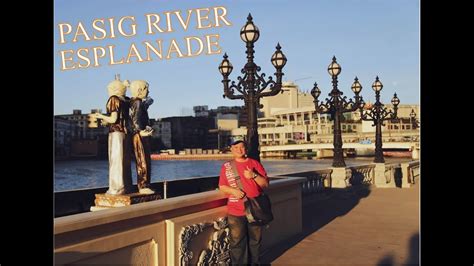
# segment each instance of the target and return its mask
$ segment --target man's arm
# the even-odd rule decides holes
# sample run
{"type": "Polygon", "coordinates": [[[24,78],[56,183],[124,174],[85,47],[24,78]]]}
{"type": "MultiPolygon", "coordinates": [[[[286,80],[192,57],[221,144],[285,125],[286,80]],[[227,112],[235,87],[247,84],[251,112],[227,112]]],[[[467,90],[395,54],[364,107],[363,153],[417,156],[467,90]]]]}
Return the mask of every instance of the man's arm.
{"type": "Polygon", "coordinates": [[[239,189],[234,188],[224,185],[220,185],[219,188],[219,190],[225,193],[225,194],[232,195],[237,198],[240,199],[244,197],[245,195],[245,193],[239,189]]]}
{"type": "Polygon", "coordinates": [[[254,180],[262,189],[266,189],[269,185],[268,179],[264,177],[259,174],[257,173],[259,172],[255,172],[257,176],[254,179],[254,180]]]}
{"type": "Polygon", "coordinates": [[[245,170],[244,171],[244,177],[248,179],[252,179],[263,189],[267,188],[269,185],[268,178],[261,175],[255,169],[251,169],[247,166],[245,170]]]}

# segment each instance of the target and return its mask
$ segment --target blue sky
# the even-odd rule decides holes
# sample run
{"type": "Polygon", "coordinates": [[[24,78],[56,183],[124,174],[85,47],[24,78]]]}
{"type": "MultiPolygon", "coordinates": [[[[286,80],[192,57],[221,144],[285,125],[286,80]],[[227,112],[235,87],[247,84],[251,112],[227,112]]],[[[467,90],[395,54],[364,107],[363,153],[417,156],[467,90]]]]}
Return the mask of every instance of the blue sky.
{"type": "Polygon", "coordinates": [[[309,91],[316,81],[325,97],[331,88],[331,79],[326,70],[334,54],[343,69],[339,77],[339,89],[351,96],[350,86],[357,75],[363,87],[362,95],[366,101],[374,101],[374,93],[371,86],[377,74],[384,85],[380,99],[388,104],[395,91],[403,104],[418,104],[420,84],[420,42],[419,1],[413,0],[268,0],[171,1],[157,0],[54,0],[54,114],[71,114],[73,109],[81,109],[86,113],[95,108],[101,108],[104,112],[108,94],[105,86],[119,73],[122,79],[144,79],[150,83],[150,95],[155,100],[149,111],[151,118],[158,118],[192,114],[192,107],[196,105],[206,105],[210,107],[244,105],[243,101],[224,99],[220,73],[217,68],[225,51],[235,68],[230,79],[235,80],[246,60],[245,45],[239,36],[240,28],[245,24],[248,13],[252,14],[255,24],[259,27],[261,35],[255,46],[255,61],[267,75],[273,75],[275,70],[270,61],[278,41],[289,61],[284,68],[284,81],[296,81],[302,91],[309,91]],[[153,42],[157,39],[162,39],[164,52],[172,39],[176,39],[181,48],[185,48],[184,36],[204,36],[208,34],[220,34],[219,44],[222,49],[222,54],[155,60],[148,62],[108,66],[106,60],[100,61],[103,66],[61,71],[60,51],[64,50],[115,45],[116,58],[126,57],[131,43],[135,43],[140,51],[142,41],[153,42]],[[233,26],[197,30],[195,18],[191,17],[191,27],[187,30],[178,27],[175,32],[145,35],[146,25],[145,14],[156,13],[164,16],[162,12],[179,10],[183,13],[190,9],[223,6],[227,9],[227,18],[233,26]],[[59,23],[70,23],[75,33],[79,21],[83,24],[88,34],[92,35],[92,20],[99,18],[119,18],[125,16],[135,16],[138,34],[129,38],[119,37],[112,39],[85,41],[80,37],[76,43],[71,43],[74,34],[67,36],[68,44],[59,44],[59,23]]]}

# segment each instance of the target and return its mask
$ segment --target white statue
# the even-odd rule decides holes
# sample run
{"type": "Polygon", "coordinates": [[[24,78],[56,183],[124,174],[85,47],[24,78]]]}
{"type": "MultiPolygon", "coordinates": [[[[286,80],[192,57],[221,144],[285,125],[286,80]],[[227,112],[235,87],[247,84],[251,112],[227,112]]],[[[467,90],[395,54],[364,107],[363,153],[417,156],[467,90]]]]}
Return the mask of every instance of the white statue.
{"type": "Polygon", "coordinates": [[[116,79],[108,84],[107,89],[110,96],[106,105],[107,115],[99,113],[93,114],[97,119],[101,119],[107,123],[109,127],[108,146],[109,170],[109,188],[106,194],[119,195],[129,193],[132,187],[131,170],[131,140],[130,127],[129,104],[130,99],[124,95],[130,82],[126,80],[124,82],[116,79]]]}

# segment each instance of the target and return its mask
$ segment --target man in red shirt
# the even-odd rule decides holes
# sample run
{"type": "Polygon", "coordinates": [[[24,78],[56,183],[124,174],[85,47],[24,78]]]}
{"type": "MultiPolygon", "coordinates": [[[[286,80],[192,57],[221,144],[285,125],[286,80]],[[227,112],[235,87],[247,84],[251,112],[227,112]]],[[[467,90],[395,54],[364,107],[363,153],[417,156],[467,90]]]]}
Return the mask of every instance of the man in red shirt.
{"type": "Polygon", "coordinates": [[[229,195],[227,206],[228,208],[228,224],[230,231],[230,255],[232,264],[255,264],[259,263],[259,250],[261,245],[262,233],[262,226],[254,225],[249,224],[245,214],[244,201],[242,200],[246,197],[254,198],[258,196],[269,184],[269,180],[266,172],[261,163],[246,156],[246,147],[244,141],[240,140],[231,143],[231,151],[233,155],[236,169],[243,187],[243,191],[239,188],[232,169],[231,161],[224,163],[221,168],[219,182],[219,189],[223,192],[229,195]],[[250,252],[251,261],[248,260],[249,256],[248,252],[250,252]]]}

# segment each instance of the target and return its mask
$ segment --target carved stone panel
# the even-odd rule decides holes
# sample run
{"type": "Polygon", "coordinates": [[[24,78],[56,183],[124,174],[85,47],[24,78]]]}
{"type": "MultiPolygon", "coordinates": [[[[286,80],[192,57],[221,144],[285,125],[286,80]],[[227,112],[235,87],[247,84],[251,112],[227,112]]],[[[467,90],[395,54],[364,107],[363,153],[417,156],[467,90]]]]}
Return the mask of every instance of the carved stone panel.
{"type": "Polygon", "coordinates": [[[201,223],[185,226],[181,231],[179,241],[179,255],[180,265],[189,265],[195,255],[190,247],[191,240],[208,228],[213,228],[214,230],[211,235],[208,245],[208,248],[200,252],[198,263],[198,265],[230,265],[229,242],[228,238],[229,234],[229,230],[227,226],[227,217],[220,218],[212,223],[201,223]]]}

